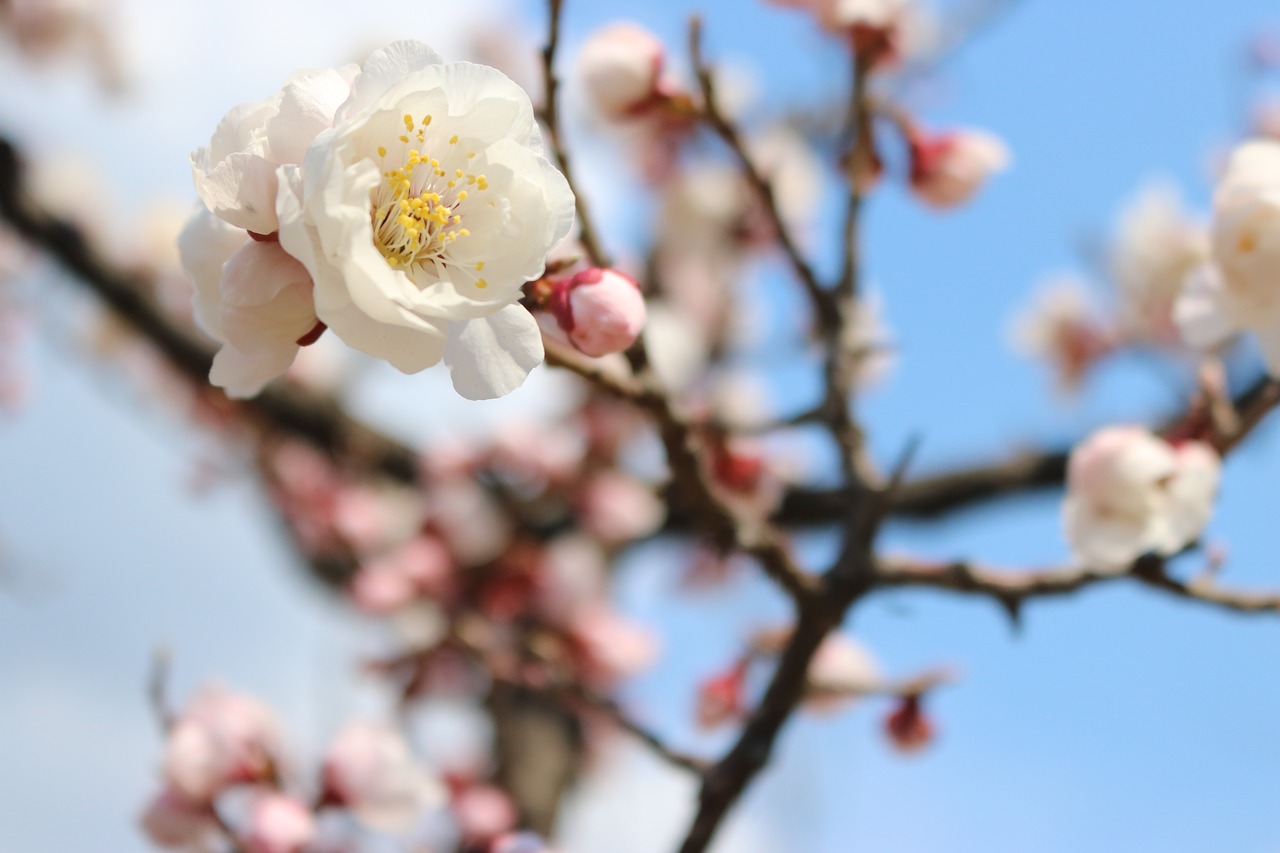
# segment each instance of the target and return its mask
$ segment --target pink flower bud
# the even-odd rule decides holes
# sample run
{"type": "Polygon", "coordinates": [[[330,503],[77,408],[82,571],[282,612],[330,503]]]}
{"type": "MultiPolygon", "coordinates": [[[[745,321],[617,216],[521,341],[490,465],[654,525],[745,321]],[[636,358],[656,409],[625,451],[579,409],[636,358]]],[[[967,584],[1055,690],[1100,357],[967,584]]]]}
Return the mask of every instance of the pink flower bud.
{"type": "Polygon", "coordinates": [[[597,357],[626,350],[636,339],[646,323],[646,307],[638,285],[632,277],[612,269],[591,268],[555,285],[550,298],[549,307],[559,326],[565,333],[574,347],[588,356],[597,357]]]}
{"type": "Polygon", "coordinates": [[[622,22],[606,27],[594,33],[584,44],[578,60],[578,70],[595,105],[606,116],[615,119],[637,114],[660,100],[659,86],[665,58],[665,49],[660,40],[649,31],[635,24],[622,22]]]}
{"type": "Polygon", "coordinates": [[[452,809],[461,834],[466,841],[474,847],[486,843],[512,829],[518,820],[515,808],[507,794],[493,786],[481,785],[466,788],[457,795],[452,804],[452,809]]]}
{"type": "Polygon", "coordinates": [[[252,806],[244,846],[246,853],[298,853],[313,841],[316,834],[315,820],[310,809],[294,798],[273,792],[263,794],[255,799],[252,806]]]}
{"type": "Polygon", "coordinates": [[[893,745],[899,752],[910,753],[918,751],[928,746],[934,738],[934,728],[932,723],[923,711],[921,698],[918,694],[903,697],[898,705],[885,719],[885,732],[893,745]]]}
{"type": "Polygon", "coordinates": [[[252,698],[212,685],[202,689],[174,724],[165,747],[164,774],[172,788],[193,802],[208,802],[223,789],[234,784],[265,780],[270,777],[277,760],[280,739],[276,721],[270,710],[252,698]]]}
{"type": "Polygon", "coordinates": [[[323,768],[324,800],[330,804],[346,807],[365,825],[383,831],[401,831],[412,825],[421,815],[439,805],[444,795],[442,784],[418,762],[402,736],[389,726],[356,722],[347,725],[336,737],[326,757],[323,768]]]}
{"type": "Polygon", "coordinates": [[[140,825],[149,840],[160,847],[168,849],[199,849],[217,829],[211,808],[207,803],[194,803],[174,788],[166,788],[154,799],[140,818],[140,825]]]}
{"type": "Polygon", "coordinates": [[[712,728],[741,717],[745,709],[744,698],[745,680],[749,663],[749,658],[743,658],[728,670],[714,675],[706,679],[699,685],[696,717],[699,726],[706,729],[712,728]]]}
{"type": "Polygon", "coordinates": [[[917,132],[910,141],[910,180],[912,189],[921,200],[939,210],[958,206],[969,200],[992,174],[1007,167],[1009,160],[1009,151],[1000,139],[986,132],[974,130],[956,130],[933,135],[917,132]]]}

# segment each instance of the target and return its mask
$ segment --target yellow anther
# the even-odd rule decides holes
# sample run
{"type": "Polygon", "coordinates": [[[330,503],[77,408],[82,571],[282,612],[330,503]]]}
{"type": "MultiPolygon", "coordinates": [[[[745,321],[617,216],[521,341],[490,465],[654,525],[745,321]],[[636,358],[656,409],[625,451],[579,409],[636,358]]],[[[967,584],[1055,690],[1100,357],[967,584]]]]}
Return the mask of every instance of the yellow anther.
{"type": "Polygon", "coordinates": [[[482,278],[478,278],[476,282],[476,286],[482,289],[487,288],[488,284],[486,280],[482,278]]]}
{"type": "Polygon", "coordinates": [[[478,261],[475,265],[476,271],[482,271],[485,266],[485,261],[478,261]]]}
{"type": "MultiPolygon", "coordinates": [[[[462,190],[457,193],[457,201],[464,201],[468,196],[467,190],[462,190]]],[[[450,185],[452,186],[453,182],[451,180],[450,185]]]]}
{"type": "Polygon", "coordinates": [[[408,143],[409,140],[407,135],[401,135],[399,138],[402,143],[408,143]]]}
{"type": "Polygon", "coordinates": [[[470,159],[474,158],[478,155],[477,154],[476,152],[470,152],[467,154],[467,158],[470,159]]]}
{"type": "Polygon", "coordinates": [[[414,130],[414,122],[412,117],[410,114],[406,114],[402,117],[407,130],[414,130]]]}
{"type": "Polygon", "coordinates": [[[387,152],[385,147],[379,146],[377,150],[380,157],[385,157],[387,152]]]}
{"type": "Polygon", "coordinates": [[[424,116],[421,123],[423,127],[429,126],[433,117],[429,114],[424,116]]]}
{"type": "Polygon", "coordinates": [[[449,143],[452,144],[457,144],[459,140],[459,136],[456,134],[450,138],[449,143]]]}
{"type": "Polygon", "coordinates": [[[471,232],[467,229],[460,229],[459,231],[455,232],[457,235],[463,237],[470,236],[471,232]]]}

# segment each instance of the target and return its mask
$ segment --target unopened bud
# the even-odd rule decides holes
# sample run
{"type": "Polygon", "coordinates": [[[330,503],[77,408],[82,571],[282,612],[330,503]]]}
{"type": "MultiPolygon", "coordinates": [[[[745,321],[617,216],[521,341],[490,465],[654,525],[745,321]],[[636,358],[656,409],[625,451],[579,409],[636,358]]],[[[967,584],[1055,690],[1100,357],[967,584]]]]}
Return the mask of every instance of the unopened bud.
{"type": "Polygon", "coordinates": [[[555,285],[548,305],[558,324],[574,347],[588,356],[597,357],[626,350],[633,344],[645,325],[646,307],[638,285],[633,278],[613,269],[591,268],[555,285]]]}
{"type": "Polygon", "coordinates": [[[936,208],[945,209],[958,206],[969,200],[992,174],[1007,167],[1010,157],[1007,147],[1000,139],[986,132],[973,130],[957,130],[933,135],[917,132],[910,141],[910,178],[912,191],[924,202],[936,208]]]}
{"type": "Polygon", "coordinates": [[[623,22],[611,25],[594,33],[585,43],[579,57],[578,70],[595,105],[605,116],[616,119],[637,114],[661,99],[660,81],[665,59],[665,50],[661,41],[649,31],[635,24],[623,22]]]}

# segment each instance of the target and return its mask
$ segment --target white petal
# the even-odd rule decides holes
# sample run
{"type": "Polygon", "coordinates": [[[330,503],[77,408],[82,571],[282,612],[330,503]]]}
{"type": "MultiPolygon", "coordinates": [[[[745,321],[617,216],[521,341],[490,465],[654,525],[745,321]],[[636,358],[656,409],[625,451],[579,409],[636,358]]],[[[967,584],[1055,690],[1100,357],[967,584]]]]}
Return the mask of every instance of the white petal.
{"type": "Polygon", "coordinates": [[[264,305],[273,300],[287,286],[297,284],[310,284],[310,277],[305,267],[281,247],[278,242],[251,241],[245,244],[226,262],[220,284],[222,301],[229,306],[251,307],[264,305]]]}
{"type": "Polygon", "coordinates": [[[246,398],[256,396],[268,382],[284,373],[292,362],[299,348],[293,344],[283,344],[276,347],[259,350],[247,355],[229,346],[224,346],[215,356],[210,374],[211,383],[224,389],[231,398],[246,398]]]}
{"type": "Polygon", "coordinates": [[[261,234],[270,234],[278,230],[274,205],[277,189],[275,166],[268,160],[258,155],[244,152],[234,152],[205,171],[201,163],[193,163],[193,175],[198,194],[213,213],[234,226],[261,234]]]}
{"type": "Polygon", "coordinates": [[[1194,348],[1207,350],[1217,348],[1227,341],[1237,330],[1231,320],[1225,300],[1225,288],[1219,271],[1214,266],[1207,264],[1200,267],[1189,275],[1183,289],[1174,306],[1174,319],[1185,341],[1194,348]]]}
{"type": "Polygon", "coordinates": [[[333,310],[319,313],[319,317],[348,345],[372,356],[386,360],[403,373],[416,373],[439,362],[446,352],[446,329],[430,326],[412,327],[375,321],[354,306],[349,306],[344,310],[333,310]]]}
{"type": "Polygon", "coordinates": [[[277,164],[301,162],[310,143],[322,132],[332,125],[335,112],[350,94],[350,83],[335,69],[321,69],[300,72],[291,76],[282,89],[279,111],[266,125],[272,160],[277,164]]]}
{"type": "Polygon", "coordinates": [[[396,83],[412,72],[443,63],[443,58],[426,44],[416,41],[405,40],[395,42],[371,54],[361,68],[361,72],[353,82],[350,95],[337,112],[334,123],[344,122],[373,104],[396,83]]]}
{"type": "Polygon", "coordinates": [[[220,319],[222,302],[220,284],[224,265],[248,239],[247,234],[215,216],[202,205],[198,205],[179,236],[178,247],[182,264],[194,282],[196,290],[195,318],[202,329],[215,339],[222,340],[221,323],[220,319]]]}
{"type": "Polygon", "coordinates": [[[541,334],[536,320],[520,305],[510,305],[490,317],[449,324],[449,340],[444,355],[455,388],[464,398],[476,400],[500,397],[518,388],[533,368],[540,364],[544,356],[541,334]]]}
{"type": "Polygon", "coordinates": [[[1147,522],[1143,520],[1104,516],[1092,512],[1084,502],[1069,496],[1063,503],[1063,522],[1064,532],[1075,559],[1081,566],[1100,572],[1122,573],[1127,570],[1134,560],[1153,547],[1148,541],[1150,537],[1147,522]]]}

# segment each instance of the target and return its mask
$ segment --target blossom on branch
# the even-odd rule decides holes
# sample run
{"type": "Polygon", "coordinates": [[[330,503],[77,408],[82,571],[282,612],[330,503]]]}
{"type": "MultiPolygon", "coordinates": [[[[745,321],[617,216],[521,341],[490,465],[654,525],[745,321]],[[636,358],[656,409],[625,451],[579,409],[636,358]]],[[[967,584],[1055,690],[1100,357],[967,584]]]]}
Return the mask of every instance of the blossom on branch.
{"type": "Polygon", "coordinates": [[[1120,426],[1101,429],[1075,448],[1068,461],[1067,493],[1063,506],[1063,521],[1066,537],[1076,559],[1083,565],[1098,571],[1123,572],[1141,555],[1153,552],[1163,556],[1172,556],[1199,536],[1211,516],[1220,476],[1221,461],[1216,452],[1203,442],[1189,441],[1174,445],[1138,426],[1120,426]]]}
{"type": "Polygon", "coordinates": [[[633,344],[646,324],[646,306],[638,284],[632,277],[613,269],[590,268],[553,285],[548,305],[557,324],[574,348],[591,357],[598,357],[626,350],[633,344]]]}
{"type": "Polygon", "coordinates": [[[648,30],[634,23],[618,22],[594,32],[585,42],[578,57],[578,72],[595,107],[605,117],[616,120],[635,116],[663,102],[673,87],[663,77],[666,50],[662,42],[648,30]]]}
{"type": "Polygon", "coordinates": [[[908,141],[910,152],[910,186],[915,195],[926,204],[939,210],[957,207],[970,200],[993,174],[1007,168],[1010,161],[1009,150],[1002,140],[986,131],[963,129],[932,134],[916,129],[908,141]]]}
{"type": "Polygon", "coordinates": [[[1270,375],[1280,376],[1280,141],[1251,141],[1236,149],[1215,192],[1211,239],[1212,263],[1201,267],[1188,278],[1184,292],[1175,306],[1175,318],[1184,337],[1193,347],[1208,349],[1218,347],[1239,331],[1253,332],[1270,375]]]}
{"type": "Polygon", "coordinates": [[[202,326],[226,345],[211,378],[234,396],[249,396],[287,368],[297,348],[330,329],[349,346],[385,360],[409,374],[445,360],[459,394],[476,400],[514,391],[543,356],[537,321],[516,303],[525,282],[541,276],[549,251],[569,233],[574,221],[574,197],[564,178],[546,159],[528,95],[498,70],[469,63],[446,63],[426,45],[403,40],[373,53],[362,67],[296,74],[274,98],[237,107],[224,119],[210,146],[192,157],[197,187],[217,226],[199,212],[187,235],[189,245],[216,233],[220,249],[245,232],[264,247],[247,249],[241,264],[259,273],[251,278],[229,258],[188,245],[183,261],[199,284],[202,326]],[[236,313],[235,336],[219,320],[236,313]]]}

